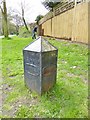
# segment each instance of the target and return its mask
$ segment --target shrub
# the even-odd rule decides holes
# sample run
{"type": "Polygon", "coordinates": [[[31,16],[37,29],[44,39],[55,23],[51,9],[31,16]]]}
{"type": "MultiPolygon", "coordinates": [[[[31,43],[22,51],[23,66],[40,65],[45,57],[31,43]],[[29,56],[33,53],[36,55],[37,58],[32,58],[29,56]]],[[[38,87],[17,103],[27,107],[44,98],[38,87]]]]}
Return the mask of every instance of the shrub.
{"type": "Polygon", "coordinates": [[[21,28],[20,26],[19,33],[19,37],[26,37],[24,38],[29,37],[31,36],[31,32],[27,31],[25,27],[23,25],[21,28]]]}

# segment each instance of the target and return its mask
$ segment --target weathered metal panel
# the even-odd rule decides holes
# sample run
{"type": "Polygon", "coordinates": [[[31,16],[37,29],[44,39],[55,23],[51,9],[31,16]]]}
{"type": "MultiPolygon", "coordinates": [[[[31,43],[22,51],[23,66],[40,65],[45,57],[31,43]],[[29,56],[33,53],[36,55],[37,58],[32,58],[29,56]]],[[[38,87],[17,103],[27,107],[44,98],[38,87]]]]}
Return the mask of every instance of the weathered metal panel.
{"type": "Polygon", "coordinates": [[[57,56],[58,54],[57,50],[55,51],[51,51],[47,53],[48,52],[44,52],[42,55],[42,92],[48,91],[49,89],[53,87],[53,86],[56,82],[57,70],[57,56]]]}
{"type": "MultiPolygon", "coordinates": [[[[39,41],[40,45],[41,43],[40,49],[37,49],[32,46],[32,47],[34,51],[29,51],[32,50],[29,46],[23,50],[24,66],[24,79],[26,86],[32,90],[32,91],[36,91],[38,94],[42,95],[42,93],[47,91],[54,85],[56,81],[57,69],[57,59],[58,51],[55,47],[48,43],[49,42],[44,40],[45,41],[41,42],[39,41]],[[35,50],[39,50],[38,52],[36,51],[35,53],[35,50]]],[[[38,43],[37,40],[36,43],[38,43]]],[[[35,46],[35,43],[34,44],[35,46]]]]}
{"type": "Polygon", "coordinates": [[[26,86],[30,88],[32,90],[36,91],[40,94],[41,93],[40,86],[41,86],[40,79],[40,53],[38,53],[27,51],[23,51],[24,61],[24,78],[26,86]]]}

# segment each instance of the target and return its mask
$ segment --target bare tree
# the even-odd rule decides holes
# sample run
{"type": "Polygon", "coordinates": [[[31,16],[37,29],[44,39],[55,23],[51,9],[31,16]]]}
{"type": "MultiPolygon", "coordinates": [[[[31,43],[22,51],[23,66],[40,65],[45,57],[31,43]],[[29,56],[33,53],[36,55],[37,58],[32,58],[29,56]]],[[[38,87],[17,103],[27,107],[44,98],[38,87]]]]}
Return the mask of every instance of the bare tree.
{"type": "Polygon", "coordinates": [[[19,27],[23,25],[23,23],[21,17],[17,14],[16,14],[12,16],[12,22],[15,24],[16,28],[16,32],[18,36],[19,33],[19,27]]]}
{"type": "Polygon", "coordinates": [[[0,2],[0,7],[2,15],[2,27],[3,29],[4,37],[8,38],[8,28],[7,17],[7,13],[6,0],[2,0],[1,4],[0,2]]]}
{"type": "Polygon", "coordinates": [[[21,7],[22,19],[27,30],[29,31],[25,18],[25,6],[26,8],[25,4],[25,0],[23,1],[21,1],[21,7]]]}
{"type": "Polygon", "coordinates": [[[18,10],[10,8],[8,10],[8,19],[9,21],[7,22],[10,22],[15,25],[16,29],[16,34],[18,35],[19,34],[19,30],[20,26],[24,25],[21,15],[21,14],[18,10]],[[10,18],[11,18],[11,19],[10,20],[10,18]]]}
{"type": "Polygon", "coordinates": [[[17,7],[21,9],[15,9],[11,10],[14,15],[17,16],[17,15],[21,17],[25,27],[27,30],[28,31],[29,31],[29,27],[28,26],[25,18],[25,14],[28,10],[30,7],[28,9],[28,4],[24,1],[26,0],[20,0],[18,3],[19,7],[17,7]]]}

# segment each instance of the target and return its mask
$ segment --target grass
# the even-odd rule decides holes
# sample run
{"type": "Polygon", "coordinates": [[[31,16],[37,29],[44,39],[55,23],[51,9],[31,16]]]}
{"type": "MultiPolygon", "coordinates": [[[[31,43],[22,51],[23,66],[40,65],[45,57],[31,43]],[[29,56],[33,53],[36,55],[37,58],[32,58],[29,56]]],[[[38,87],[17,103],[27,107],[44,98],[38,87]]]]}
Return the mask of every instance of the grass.
{"type": "Polygon", "coordinates": [[[58,67],[57,82],[55,86],[49,91],[41,96],[41,97],[36,94],[37,93],[32,92],[27,88],[26,88],[24,83],[23,66],[23,58],[22,49],[29,44],[33,40],[30,38],[23,38],[13,37],[13,38],[9,40],[3,39],[2,42],[2,64],[3,84],[3,112],[2,117],[6,117],[6,118],[10,117],[19,118],[34,118],[36,117],[41,118],[39,117],[46,118],[87,118],[88,116],[88,109],[87,105],[88,89],[87,81],[88,71],[88,48],[87,46],[83,44],[73,43],[66,41],[61,41],[49,40],[50,42],[58,48],[58,67]]]}

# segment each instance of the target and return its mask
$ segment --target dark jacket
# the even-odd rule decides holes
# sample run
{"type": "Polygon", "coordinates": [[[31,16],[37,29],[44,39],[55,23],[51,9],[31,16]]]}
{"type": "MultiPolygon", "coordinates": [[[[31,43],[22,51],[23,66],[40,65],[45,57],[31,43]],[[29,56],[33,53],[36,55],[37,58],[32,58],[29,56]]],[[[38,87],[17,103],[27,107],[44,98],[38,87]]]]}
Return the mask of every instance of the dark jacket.
{"type": "Polygon", "coordinates": [[[33,31],[36,32],[37,32],[37,27],[34,27],[33,31]]]}

